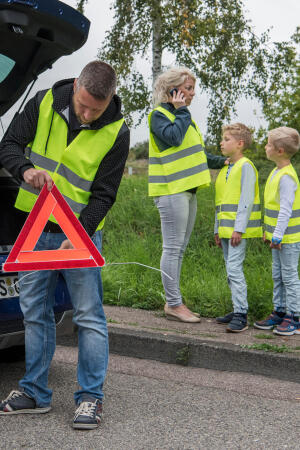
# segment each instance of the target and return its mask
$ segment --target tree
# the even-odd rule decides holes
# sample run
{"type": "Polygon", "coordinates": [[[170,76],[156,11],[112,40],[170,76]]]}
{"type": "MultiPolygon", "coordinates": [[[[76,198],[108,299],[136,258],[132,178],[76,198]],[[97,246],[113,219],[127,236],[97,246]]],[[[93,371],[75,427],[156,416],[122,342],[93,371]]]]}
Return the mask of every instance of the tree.
{"type": "Polygon", "coordinates": [[[259,39],[252,33],[249,21],[244,18],[241,0],[113,0],[112,5],[114,12],[115,23],[107,34],[98,56],[112,64],[119,76],[119,91],[122,98],[125,110],[131,121],[134,116],[137,123],[150,110],[152,83],[163,68],[163,57],[168,53],[174,55],[177,64],[188,66],[197,76],[201,90],[209,94],[208,134],[213,141],[219,141],[222,123],[229,120],[237,100],[240,96],[256,97],[265,103],[269,81],[274,72],[279,79],[292,59],[292,51],[289,45],[285,44],[269,47],[268,36],[265,32],[259,39]],[[152,69],[152,81],[138,69],[150,61],[152,69]]]}
{"type": "Polygon", "coordinates": [[[300,44],[300,27],[298,27],[295,33],[292,37],[292,41],[295,45],[293,59],[292,59],[284,78],[280,80],[276,77],[271,80],[269,92],[267,97],[263,105],[263,112],[265,117],[268,122],[268,129],[275,128],[281,126],[290,126],[300,131],[300,44]]]}
{"type": "Polygon", "coordinates": [[[88,0],[77,0],[77,6],[76,6],[79,12],[81,12],[83,15],[84,11],[84,7],[88,0]]]}

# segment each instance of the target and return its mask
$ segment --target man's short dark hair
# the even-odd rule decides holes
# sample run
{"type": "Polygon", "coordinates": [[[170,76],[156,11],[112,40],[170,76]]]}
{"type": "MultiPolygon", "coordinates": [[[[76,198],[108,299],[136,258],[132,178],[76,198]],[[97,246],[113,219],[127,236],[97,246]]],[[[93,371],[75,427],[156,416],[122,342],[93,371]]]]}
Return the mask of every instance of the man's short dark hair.
{"type": "Polygon", "coordinates": [[[89,63],[84,67],[80,75],[77,80],[77,89],[84,87],[88,92],[91,95],[97,99],[103,100],[113,96],[115,92],[116,88],[116,74],[113,68],[108,64],[102,61],[97,60],[89,63]]]}

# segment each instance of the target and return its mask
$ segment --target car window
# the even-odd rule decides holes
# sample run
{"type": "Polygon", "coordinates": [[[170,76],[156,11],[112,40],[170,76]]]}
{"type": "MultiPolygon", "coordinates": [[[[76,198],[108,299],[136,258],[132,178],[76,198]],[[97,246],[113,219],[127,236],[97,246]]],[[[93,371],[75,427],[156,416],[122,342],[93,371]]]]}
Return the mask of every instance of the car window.
{"type": "Polygon", "coordinates": [[[14,61],[10,58],[2,54],[0,54],[0,83],[4,81],[12,70],[15,64],[15,61],[14,61]]]}

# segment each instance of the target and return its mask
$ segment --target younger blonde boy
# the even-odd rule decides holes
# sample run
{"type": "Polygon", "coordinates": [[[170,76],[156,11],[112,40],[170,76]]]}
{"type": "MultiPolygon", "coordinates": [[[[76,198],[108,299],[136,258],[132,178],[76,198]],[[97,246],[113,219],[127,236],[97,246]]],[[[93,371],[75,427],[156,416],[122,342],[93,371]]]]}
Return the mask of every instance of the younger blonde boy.
{"type": "Polygon", "coordinates": [[[300,334],[299,318],[300,310],[300,284],[298,272],[298,264],[300,249],[300,189],[298,176],[290,161],[300,148],[300,137],[297,130],[287,127],[280,127],[270,131],[268,135],[268,141],[265,148],[267,158],[275,163],[276,167],[271,172],[266,183],[264,195],[265,211],[264,221],[265,225],[265,240],[269,241],[272,252],[273,303],[275,309],[267,318],[254,324],[255,327],[264,330],[273,330],[274,334],[287,335],[300,334]]]}
{"type": "Polygon", "coordinates": [[[221,142],[221,153],[229,159],[229,165],[221,169],[216,181],[216,204],[215,239],[216,244],[223,249],[228,281],[231,291],[233,307],[233,312],[216,319],[218,323],[227,324],[226,332],[242,332],[248,328],[247,321],[248,306],[247,297],[247,287],[243,271],[243,262],[245,258],[246,242],[248,238],[262,237],[261,218],[261,209],[259,196],[258,177],[257,171],[253,163],[247,158],[243,156],[243,151],[250,146],[252,138],[250,129],[240,122],[223,127],[223,138],[221,142]]]}

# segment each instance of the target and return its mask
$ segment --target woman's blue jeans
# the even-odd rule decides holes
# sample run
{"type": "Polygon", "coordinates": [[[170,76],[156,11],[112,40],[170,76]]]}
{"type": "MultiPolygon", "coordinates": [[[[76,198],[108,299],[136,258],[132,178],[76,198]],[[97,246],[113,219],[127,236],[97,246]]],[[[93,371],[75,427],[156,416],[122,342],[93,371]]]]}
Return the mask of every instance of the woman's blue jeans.
{"type": "Polygon", "coordinates": [[[156,197],[155,196],[154,201],[159,211],[160,216],[163,241],[163,250],[160,265],[161,270],[169,275],[172,279],[169,278],[162,272],[162,280],[167,302],[169,306],[177,306],[182,304],[182,298],[180,290],[180,281],[181,267],[184,253],[190,238],[195,222],[197,210],[197,200],[196,193],[186,192],[181,193],[156,197]]]}
{"type": "MultiPolygon", "coordinates": [[[[42,407],[48,406],[51,402],[52,392],[48,387],[48,376],[50,364],[54,354],[56,342],[56,328],[53,309],[56,284],[59,272],[63,275],[69,291],[74,311],[73,321],[78,327],[78,361],[77,374],[79,389],[74,395],[76,404],[80,403],[82,394],[86,394],[95,398],[102,399],[103,395],[102,389],[108,365],[108,337],[106,320],[102,304],[102,282],[99,268],[89,268],[85,269],[69,269],[58,271],[36,271],[31,273],[25,272],[19,273],[20,285],[20,305],[24,315],[26,360],[26,372],[19,385],[29,396],[35,399],[37,406],[42,407]]],[[[58,249],[66,236],[62,233],[42,233],[42,234],[34,250],[58,249]]],[[[101,230],[93,235],[93,241],[100,252],[102,241],[101,230]]]]}

